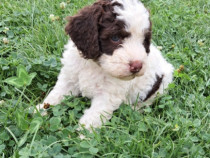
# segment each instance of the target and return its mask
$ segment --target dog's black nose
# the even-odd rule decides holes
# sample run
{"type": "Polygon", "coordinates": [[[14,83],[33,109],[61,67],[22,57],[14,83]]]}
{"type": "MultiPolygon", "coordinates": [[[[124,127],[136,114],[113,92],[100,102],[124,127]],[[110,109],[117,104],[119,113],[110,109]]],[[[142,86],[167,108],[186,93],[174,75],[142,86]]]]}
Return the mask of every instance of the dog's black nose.
{"type": "Polygon", "coordinates": [[[138,61],[134,61],[130,62],[129,66],[130,64],[130,72],[135,73],[139,72],[142,68],[143,65],[142,62],[137,60],[138,61]]]}

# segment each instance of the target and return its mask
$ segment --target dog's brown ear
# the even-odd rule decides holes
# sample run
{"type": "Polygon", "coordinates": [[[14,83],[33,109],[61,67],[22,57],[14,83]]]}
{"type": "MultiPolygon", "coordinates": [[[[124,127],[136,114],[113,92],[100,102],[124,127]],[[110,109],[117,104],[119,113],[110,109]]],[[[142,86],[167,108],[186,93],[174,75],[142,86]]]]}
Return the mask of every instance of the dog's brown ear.
{"type": "Polygon", "coordinates": [[[98,4],[94,4],[94,5],[86,7],[80,11],[77,15],[70,17],[68,17],[69,22],[66,26],[65,30],[77,47],[82,53],[84,58],[91,59],[96,59],[101,55],[98,37],[99,32],[98,27],[98,22],[102,14],[103,8],[98,4]]]}

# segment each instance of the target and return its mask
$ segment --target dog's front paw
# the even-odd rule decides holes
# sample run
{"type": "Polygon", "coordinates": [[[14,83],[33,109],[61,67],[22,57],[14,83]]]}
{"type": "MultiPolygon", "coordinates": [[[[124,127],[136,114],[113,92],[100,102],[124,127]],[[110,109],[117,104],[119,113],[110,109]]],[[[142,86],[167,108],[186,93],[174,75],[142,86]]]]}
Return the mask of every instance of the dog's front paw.
{"type": "Polygon", "coordinates": [[[90,131],[91,131],[92,127],[93,128],[101,127],[102,123],[105,123],[110,117],[110,116],[106,114],[104,115],[101,114],[101,113],[94,111],[89,111],[87,110],[83,116],[81,118],[79,122],[80,126],[83,126],[90,131]]]}
{"type": "Polygon", "coordinates": [[[96,128],[101,126],[102,124],[100,117],[100,113],[99,115],[94,114],[90,115],[91,114],[86,114],[82,116],[79,122],[82,127],[83,125],[86,129],[91,130],[91,127],[96,128]]]}

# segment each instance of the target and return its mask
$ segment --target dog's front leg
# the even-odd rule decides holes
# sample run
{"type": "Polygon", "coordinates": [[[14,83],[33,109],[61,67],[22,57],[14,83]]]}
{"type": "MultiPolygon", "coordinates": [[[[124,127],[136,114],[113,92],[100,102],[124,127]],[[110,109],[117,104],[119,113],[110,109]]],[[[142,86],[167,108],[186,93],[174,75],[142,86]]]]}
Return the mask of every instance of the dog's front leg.
{"type": "MultiPolygon", "coordinates": [[[[54,105],[59,104],[65,95],[67,95],[71,94],[75,96],[79,94],[78,81],[78,79],[71,76],[77,76],[75,75],[68,75],[65,73],[66,71],[64,66],[61,70],[60,75],[59,73],[58,79],[55,86],[54,87],[47,97],[45,99],[43,103],[36,106],[38,110],[42,109],[46,109],[45,106],[48,105],[54,105]]],[[[45,114],[44,112],[43,114],[45,114]]]]}
{"type": "Polygon", "coordinates": [[[113,112],[117,109],[118,109],[121,103],[121,101],[119,98],[115,97],[110,98],[110,96],[106,95],[102,96],[94,97],[91,102],[91,107],[85,111],[84,115],[81,117],[80,122],[79,120],[80,125],[84,125],[85,128],[89,130],[91,130],[91,126],[93,128],[99,127],[108,120],[111,119],[113,112]]]}

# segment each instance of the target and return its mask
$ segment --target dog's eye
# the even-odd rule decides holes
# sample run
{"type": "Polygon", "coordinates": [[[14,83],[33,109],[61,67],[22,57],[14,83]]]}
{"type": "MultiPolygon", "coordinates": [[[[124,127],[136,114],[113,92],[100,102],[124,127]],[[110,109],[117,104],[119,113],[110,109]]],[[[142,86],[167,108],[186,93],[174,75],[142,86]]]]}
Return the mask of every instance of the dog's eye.
{"type": "Polygon", "coordinates": [[[111,40],[114,42],[119,42],[120,41],[120,37],[117,35],[115,35],[111,37],[111,40]]]}

